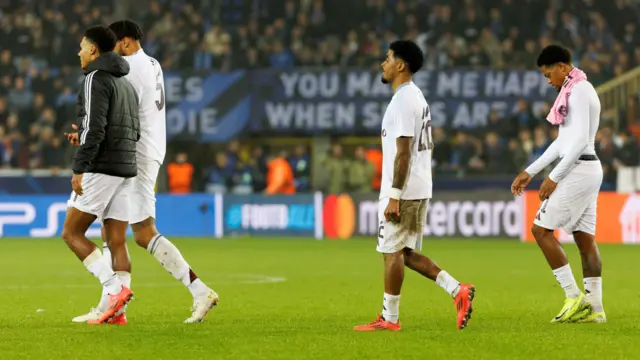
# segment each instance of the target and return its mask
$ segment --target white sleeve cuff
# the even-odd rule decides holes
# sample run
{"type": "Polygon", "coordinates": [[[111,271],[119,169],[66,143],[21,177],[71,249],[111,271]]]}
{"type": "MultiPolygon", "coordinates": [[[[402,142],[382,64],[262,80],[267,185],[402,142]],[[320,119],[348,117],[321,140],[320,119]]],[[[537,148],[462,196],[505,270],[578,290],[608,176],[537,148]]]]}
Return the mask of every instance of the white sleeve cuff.
{"type": "Polygon", "coordinates": [[[391,188],[388,193],[390,198],[397,200],[399,200],[401,196],[402,192],[402,190],[395,188],[391,188]]]}

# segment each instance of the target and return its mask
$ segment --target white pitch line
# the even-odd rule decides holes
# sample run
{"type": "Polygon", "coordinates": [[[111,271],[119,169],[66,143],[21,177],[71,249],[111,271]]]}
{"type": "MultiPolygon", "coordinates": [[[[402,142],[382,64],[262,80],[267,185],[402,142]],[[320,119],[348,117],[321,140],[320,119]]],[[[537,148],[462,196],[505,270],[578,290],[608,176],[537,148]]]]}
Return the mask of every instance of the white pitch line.
{"type": "MultiPolygon", "coordinates": [[[[259,284],[278,283],[286,281],[286,278],[282,277],[262,275],[252,274],[229,274],[225,275],[217,275],[210,283],[213,285],[254,284],[259,284]]],[[[50,289],[65,288],[63,289],[88,288],[96,288],[100,284],[76,284],[69,283],[65,284],[37,284],[33,285],[27,284],[0,284],[0,290],[27,290],[50,289]]],[[[140,287],[172,287],[183,286],[180,282],[176,281],[168,282],[135,282],[135,274],[134,272],[132,286],[134,289],[140,287]]]]}

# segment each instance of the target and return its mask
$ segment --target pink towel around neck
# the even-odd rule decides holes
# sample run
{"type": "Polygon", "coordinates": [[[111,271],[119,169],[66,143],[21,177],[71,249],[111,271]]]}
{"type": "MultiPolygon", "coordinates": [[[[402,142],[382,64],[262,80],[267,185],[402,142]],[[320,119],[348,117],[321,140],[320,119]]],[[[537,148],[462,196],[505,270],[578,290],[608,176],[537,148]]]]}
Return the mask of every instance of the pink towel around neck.
{"type": "Polygon", "coordinates": [[[570,96],[572,87],[579,82],[587,79],[586,75],[583,71],[576,67],[574,67],[567,76],[565,82],[561,88],[559,93],[546,119],[553,125],[559,125],[564,122],[564,118],[568,113],[568,97],[570,96]]]}

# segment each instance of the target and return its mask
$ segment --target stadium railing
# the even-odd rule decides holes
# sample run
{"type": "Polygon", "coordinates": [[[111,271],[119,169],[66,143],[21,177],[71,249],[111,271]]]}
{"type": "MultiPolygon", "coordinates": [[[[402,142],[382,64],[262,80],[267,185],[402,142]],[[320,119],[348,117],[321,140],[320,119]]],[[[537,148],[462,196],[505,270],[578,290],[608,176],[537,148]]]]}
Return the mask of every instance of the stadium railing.
{"type": "Polygon", "coordinates": [[[619,131],[620,121],[620,110],[627,108],[627,102],[630,96],[636,96],[640,91],[640,65],[622,75],[615,78],[597,87],[596,90],[600,97],[602,105],[602,113],[611,116],[614,121],[614,127],[619,131]]]}

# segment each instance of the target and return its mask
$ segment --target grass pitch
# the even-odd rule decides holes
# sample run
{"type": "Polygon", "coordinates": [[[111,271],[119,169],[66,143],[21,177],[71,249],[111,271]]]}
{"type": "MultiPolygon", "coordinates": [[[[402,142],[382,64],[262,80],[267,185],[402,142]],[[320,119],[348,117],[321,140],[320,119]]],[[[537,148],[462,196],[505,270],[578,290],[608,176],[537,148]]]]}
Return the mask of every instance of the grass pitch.
{"type": "MultiPolygon", "coordinates": [[[[601,245],[604,268],[604,301],[609,323],[600,325],[550,324],[549,320],[560,310],[564,297],[536,245],[505,241],[437,241],[425,239],[425,252],[460,281],[475,283],[477,290],[473,316],[468,329],[456,330],[455,310],[448,296],[436,285],[414,273],[407,272],[400,309],[403,330],[399,332],[355,333],[351,327],[372,320],[380,310],[382,301],[382,260],[375,250],[375,239],[355,239],[348,241],[316,241],[309,239],[242,238],[225,240],[193,239],[173,239],[200,277],[220,294],[221,302],[202,324],[186,325],[181,322],[189,316],[191,297],[187,290],[162,269],[155,259],[131,243],[130,249],[133,262],[133,288],[136,298],[128,308],[129,325],[122,327],[73,324],[70,320],[97,304],[100,292],[99,284],[60,240],[0,239],[0,359],[373,359],[632,359],[640,357],[640,312],[637,264],[640,257],[640,247],[601,245]]],[[[575,246],[566,246],[577,278],[581,283],[579,255],[575,246]]]]}

